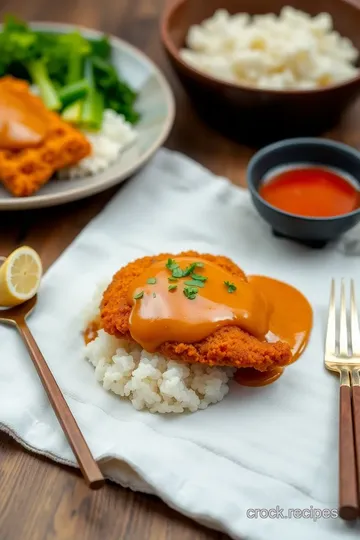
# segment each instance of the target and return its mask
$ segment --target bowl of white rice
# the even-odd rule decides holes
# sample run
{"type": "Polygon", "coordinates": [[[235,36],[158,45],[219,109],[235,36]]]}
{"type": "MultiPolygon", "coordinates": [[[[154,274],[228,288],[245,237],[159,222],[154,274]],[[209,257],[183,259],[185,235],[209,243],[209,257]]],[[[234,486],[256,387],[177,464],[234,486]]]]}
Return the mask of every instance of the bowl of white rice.
{"type": "Polygon", "coordinates": [[[207,121],[243,142],[261,144],[289,137],[317,135],[334,126],[344,112],[354,101],[360,92],[359,52],[360,48],[360,7],[345,0],[318,1],[298,0],[289,6],[287,0],[263,0],[256,2],[249,0],[209,0],[205,2],[192,2],[188,0],[176,0],[164,15],[161,26],[162,41],[169,60],[199,112],[207,121]]]}
{"type": "MultiPolygon", "coordinates": [[[[93,335],[87,337],[91,339],[84,348],[84,356],[94,368],[94,376],[97,381],[104,389],[117,395],[120,399],[129,401],[136,410],[153,413],[192,413],[206,408],[210,405],[221,401],[229,391],[229,383],[237,369],[230,367],[215,367],[204,364],[191,364],[175,361],[158,354],[150,353],[134,343],[129,343],[106,333],[102,328],[93,335]]],[[[90,322],[98,320],[100,314],[100,303],[107,284],[98,286],[93,297],[83,311],[83,328],[85,332],[90,322]]]]}
{"type": "MultiPolygon", "coordinates": [[[[137,94],[136,109],[140,116],[139,122],[134,125],[127,122],[123,116],[110,109],[105,111],[101,129],[96,132],[84,132],[91,144],[92,153],[73,167],[61,171],[38,192],[31,197],[17,198],[13,197],[0,185],[0,210],[16,210],[37,208],[58,205],[93,195],[105,190],[123,181],[145,164],[165,141],[173,124],[175,111],[173,94],[163,74],[158,68],[144,53],[117,37],[109,36],[112,63],[119,74],[137,94]]],[[[46,32],[67,33],[79,31],[88,39],[99,39],[103,34],[97,31],[71,25],[51,23],[32,23],[31,28],[46,32]]],[[[38,92],[35,86],[33,93],[38,92]]]]}

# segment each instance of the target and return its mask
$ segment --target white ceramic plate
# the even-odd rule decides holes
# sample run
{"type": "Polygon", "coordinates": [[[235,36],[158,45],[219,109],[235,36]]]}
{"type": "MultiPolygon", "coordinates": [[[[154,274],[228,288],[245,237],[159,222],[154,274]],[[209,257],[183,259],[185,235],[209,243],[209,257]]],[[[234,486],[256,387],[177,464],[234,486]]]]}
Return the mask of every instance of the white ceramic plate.
{"type": "MultiPolygon", "coordinates": [[[[123,152],[115,163],[102,173],[72,180],[52,180],[33,196],[24,198],[16,198],[12,196],[0,185],[0,210],[12,210],[31,209],[57,205],[83,198],[100,192],[123,181],[143,165],[164,142],[173,124],[175,108],[173,94],[164,76],[151,60],[134,47],[118,38],[110,37],[114,65],[122,76],[139,94],[136,106],[141,115],[141,120],[136,126],[138,136],[136,144],[123,152]]],[[[31,26],[39,30],[67,33],[79,29],[87,38],[98,38],[103,33],[76,26],[51,23],[35,23],[31,26]]]]}

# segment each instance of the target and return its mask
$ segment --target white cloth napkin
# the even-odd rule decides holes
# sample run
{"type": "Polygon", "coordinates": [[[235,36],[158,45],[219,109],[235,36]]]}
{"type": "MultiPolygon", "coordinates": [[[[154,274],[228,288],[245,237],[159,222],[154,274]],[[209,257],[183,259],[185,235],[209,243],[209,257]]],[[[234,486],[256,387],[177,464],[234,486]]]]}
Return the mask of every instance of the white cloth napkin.
{"type": "MultiPolygon", "coordinates": [[[[338,243],[317,251],[275,237],[251,206],[248,193],[213,175],[197,164],[178,154],[162,150],[144,170],[129,182],[85,229],[49,270],[43,281],[37,309],[29,320],[29,325],[73,412],[96,458],[101,460],[104,473],[117,482],[137,490],[156,494],[174,508],[211,527],[225,531],[234,538],[257,540],[302,540],[308,537],[318,540],[356,539],[360,531],[334,518],[254,518],[251,509],[284,509],[285,517],[290,509],[337,509],[338,434],[338,380],[323,368],[323,341],[326,323],[330,278],[356,277],[360,296],[359,227],[338,243]],[[230,393],[222,402],[194,414],[166,416],[137,411],[126,401],[105,391],[95,380],[93,367],[82,358],[81,312],[97,283],[134,258],[163,251],[176,252],[186,249],[223,254],[232,258],[248,273],[265,274],[288,282],[299,288],[309,298],[314,310],[314,328],[309,346],[301,359],[287,370],[276,384],[260,388],[244,388],[232,382],[230,393]]],[[[25,446],[58,461],[75,464],[74,457],[60,428],[25,349],[15,330],[0,326],[1,360],[0,393],[0,420],[2,427],[25,446]]]]}

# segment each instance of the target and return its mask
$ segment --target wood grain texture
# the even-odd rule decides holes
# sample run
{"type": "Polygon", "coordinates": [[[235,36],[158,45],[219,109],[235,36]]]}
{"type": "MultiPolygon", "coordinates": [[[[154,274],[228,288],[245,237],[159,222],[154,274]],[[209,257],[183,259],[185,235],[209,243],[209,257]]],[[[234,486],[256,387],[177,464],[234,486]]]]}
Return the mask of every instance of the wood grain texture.
{"type": "MultiPolygon", "coordinates": [[[[227,536],[201,527],[168,508],[158,499],[129,491],[110,483],[101,491],[93,493],[85,486],[78,472],[55,464],[25,451],[7,436],[2,434],[0,440],[0,540],[96,540],[100,539],[113,540],[227,540],[227,536]]],[[[0,15],[10,11],[28,19],[75,23],[112,33],[125,39],[142,49],[163,69],[174,89],[177,105],[176,123],[167,143],[168,147],[185,153],[218,174],[226,176],[237,185],[245,185],[246,165],[253,151],[228,140],[211,129],[198,118],[166,62],[159,42],[158,20],[167,0],[63,0],[57,2],[45,0],[0,0],[0,15]]],[[[95,197],[57,208],[19,213],[0,213],[0,254],[6,254],[19,245],[25,243],[34,247],[40,254],[47,269],[92,217],[98,213],[119,188],[114,188],[95,197]]],[[[340,126],[329,136],[360,148],[360,101],[347,115],[340,126]]]]}
{"type": "Polygon", "coordinates": [[[351,390],[350,386],[340,385],[339,414],[339,515],[346,520],[353,520],[357,518],[359,514],[359,510],[356,467],[355,454],[355,445],[353,425],[352,412],[351,390]]]}
{"type": "Polygon", "coordinates": [[[360,451],[360,386],[354,385],[352,388],[352,405],[353,421],[353,425],[355,440],[355,458],[357,465],[357,481],[358,499],[360,504],[360,451]]]}

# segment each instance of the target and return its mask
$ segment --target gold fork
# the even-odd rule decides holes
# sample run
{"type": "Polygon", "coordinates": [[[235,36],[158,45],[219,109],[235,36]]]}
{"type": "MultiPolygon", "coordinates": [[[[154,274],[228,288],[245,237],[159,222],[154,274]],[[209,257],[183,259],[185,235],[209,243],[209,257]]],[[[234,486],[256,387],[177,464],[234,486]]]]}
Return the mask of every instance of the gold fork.
{"type": "Polygon", "coordinates": [[[350,285],[350,308],[349,313],[346,306],[345,281],[341,280],[340,309],[339,317],[337,317],[335,295],[335,281],[332,279],[325,349],[325,365],[327,369],[338,372],[340,376],[340,407],[339,430],[339,516],[347,520],[356,519],[359,514],[359,507],[358,484],[360,487],[360,478],[357,474],[356,461],[360,465],[360,379],[359,375],[360,365],[360,334],[355,294],[355,287],[353,279],[350,285]]]}

